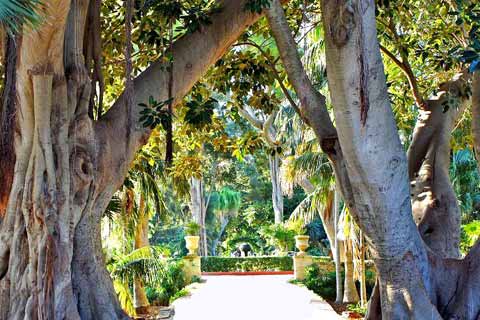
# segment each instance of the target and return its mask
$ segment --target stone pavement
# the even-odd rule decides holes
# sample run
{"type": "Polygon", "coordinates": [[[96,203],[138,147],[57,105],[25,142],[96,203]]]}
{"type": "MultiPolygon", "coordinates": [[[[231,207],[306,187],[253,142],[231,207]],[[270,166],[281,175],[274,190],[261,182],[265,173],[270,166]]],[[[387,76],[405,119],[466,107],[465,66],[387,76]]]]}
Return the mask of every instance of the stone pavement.
{"type": "Polygon", "coordinates": [[[193,291],[191,296],[180,299],[174,302],[175,313],[174,320],[326,320],[341,319],[334,311],[329,304],[304,287],[288,283],[291,275],[266,275],[262,276],[204,276],[206,283],[200,285],[198,289],[193,291]]]}

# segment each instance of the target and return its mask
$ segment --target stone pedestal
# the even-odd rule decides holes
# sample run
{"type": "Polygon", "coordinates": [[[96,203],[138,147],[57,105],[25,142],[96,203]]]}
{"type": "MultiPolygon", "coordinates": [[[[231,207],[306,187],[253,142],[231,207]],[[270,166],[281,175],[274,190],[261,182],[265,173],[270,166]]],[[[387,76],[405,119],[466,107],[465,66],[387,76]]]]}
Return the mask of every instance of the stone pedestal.
{"type": "Polygon", "coordinates": [[[293,258],[294,260],[294,276],[295,280],[304,280],[305,278],[305,268],[313,263],[313,260],[311,256],[304,254],[302,255],[297,255],[293,258]]]}
{"type": "Polygon", "coordinates": [[[186,280],[189,284],[194,276],[200,277],[201,275],[201,258],[197,255],[188,255],[183,258],[183,262],[184,266],[183,268],[186,276],[186,280]]]}

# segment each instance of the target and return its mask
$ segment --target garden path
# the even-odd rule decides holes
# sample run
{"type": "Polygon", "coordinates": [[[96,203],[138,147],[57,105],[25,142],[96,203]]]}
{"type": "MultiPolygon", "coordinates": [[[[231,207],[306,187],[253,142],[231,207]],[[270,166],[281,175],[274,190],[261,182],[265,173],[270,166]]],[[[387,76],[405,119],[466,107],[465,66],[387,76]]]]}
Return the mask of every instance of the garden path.
{"type": "Polygon", "coordinates": [[[174,302],[175,312],[174,320],[315,320],[327,320],[340,319],[330,305],[304,287],[297,286],[288,282],[292,275],[263,275],[261,276],[204,276],[206,283],[200,285],[198,289],[193,291],[192,295],[178,300],[174,302]]]}

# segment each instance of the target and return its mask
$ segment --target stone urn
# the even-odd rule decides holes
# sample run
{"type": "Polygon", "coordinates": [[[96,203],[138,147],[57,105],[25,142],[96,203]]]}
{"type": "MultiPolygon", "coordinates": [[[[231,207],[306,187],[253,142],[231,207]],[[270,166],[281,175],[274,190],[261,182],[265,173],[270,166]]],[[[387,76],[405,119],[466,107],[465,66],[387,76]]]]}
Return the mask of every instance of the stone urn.
{"type": "Polygon", "coordinates": [[[302,256],[305,255],[305,251],[309,246],[309,236],[307,235],[297,235],[296,237],[295,235],[296,246],[299,250],[299,251],[298,255],[302,256]]]}
{"type": "Polygon", "coordinates": [[[200,238],[199,236],[185,236],[186,246],[186,247],[189,251],[189,255],[197,255],[197,250],[199,246],[199,242],[200,238]]]}

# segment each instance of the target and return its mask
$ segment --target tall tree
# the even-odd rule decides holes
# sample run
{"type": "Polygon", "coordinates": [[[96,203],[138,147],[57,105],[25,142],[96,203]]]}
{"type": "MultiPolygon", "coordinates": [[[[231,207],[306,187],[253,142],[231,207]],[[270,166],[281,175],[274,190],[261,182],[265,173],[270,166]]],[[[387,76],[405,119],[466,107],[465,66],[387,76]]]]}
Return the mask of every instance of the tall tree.
{"type": "Polygon", "coordinates": [[[239,109],[239,113],[253,125],[257,129],[261,131],[263,138],[269,149],[269,168],[272,186],[272,199],[275,223],[279,224],[283,222],[283,194],[281,184],[280,164],[281,160],[281,142],[276,139],[276,131],[274,126],[274,122],[278,112],[277,110],[273,111],[267,118],[265,121],[262,121],[255,116],[250,108],[245,107],[239,109]]]}
{"type": "MultiPolygon", "coordinates": [[[[282,8],[278,1],[272,1],[267,16],[290,80],[302,102],[300,113],[313,128],[323,149],[330,158],[344,199],[353,217],[364,232],[372,253],[379,276],[379,293],[381,308],[371,318],[382,317],[388,319],[428,317],[432,319],[450,318],[475,319],[480,311],[480,299],[476,293],[480,277],[479,251],[480,243],[476,244],[469,254],[462,260],[445,259],[445,254],[449,255],[448,248],[436,246],[428,236],[435,230],[434,226],[427,232],[419,232],[412,216],[407,158],[399,138],[387,91],[386,80],[376,32],[375,5],[373,1],[345,1],[340,3],[326,0],[322,2],[323,25],[325,30],[328,83],[338,131],[334,128],[327,111],[324,97],[315,91],[302,66],[282,8]]],[[[456,95],[456,101],[469,98],[458,78],[441,87],[443,96],[456,95]]],[[[456,211],[451,210],[443,228],[449,228],[455,234],[456,211]]],[[[455,247],[455,235],[444,235],[439,236],[453,242],[447,246],[455,247]]],[[[428,148],[427,142],[421,148],[428,148]]]]}
{"type": "MultiPolygon", "coordinates": [[[[2,176],[13,175],[13,182],[8,192],[8,205],[0,207],[0,318],[9,319],[37,318],[82,319],[121,319],[126,318],[117,301],[110,278],[104,267],[100,236],[100,220],[113,194],[122,183],[135,153],[147,140],[151,130],[141,124],[138,104],[148,102],[150,96],[159,101],[166,101],[169,97],[167,85],[169,77],[162,59],[155,61],[133,81],[134,93],[131,106],[127,108],[128,93],[120,95],[108,112],[95,121],[87,115],[92,88],[84,52],[89,43],[85,39],[91,24],[86,24],[90,1],[74,0],[53,0],[41,6],[42,22],[35,30],[25,27],[15,46],[9,47],[7,54],[18,60],[6,79],[16,90],[16,99],[8,104],[16,116],[14,125],[1,129],[14,133],[15,171],[2,172],[2,176]]],[[[172,68],[174,76],[172,86],[173,105],[177,104],[194,84],[240,35],[246,27],[255,22],[261,16],[244,10],[246,1],[227,1],[220,1],[223,10],[211,15],[211,24],[202,26],[202,32],[190,32],[172,45],[168,55],[174,57],[172,68]]]]}

